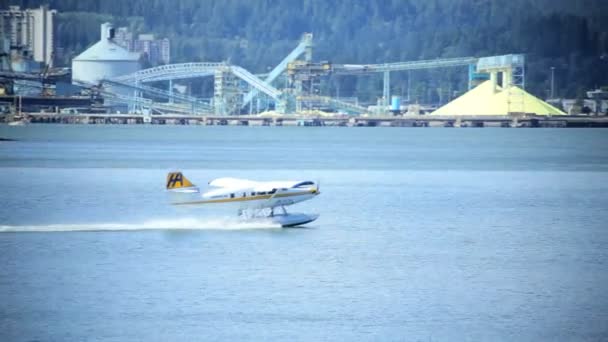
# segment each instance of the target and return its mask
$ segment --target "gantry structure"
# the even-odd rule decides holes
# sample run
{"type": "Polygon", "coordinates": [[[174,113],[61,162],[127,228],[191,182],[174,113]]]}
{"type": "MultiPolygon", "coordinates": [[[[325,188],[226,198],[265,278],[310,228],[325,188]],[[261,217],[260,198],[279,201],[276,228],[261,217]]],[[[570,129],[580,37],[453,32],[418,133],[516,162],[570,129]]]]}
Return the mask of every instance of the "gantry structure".
{"type": "MultiPolygon", "coordinates": [[[[267,74],[255,75],[242,67],[226,63],[184,63],[164,65],[138,71],[134,73],[102,81],[103,93],[112,103],[121,103],[129,105],[131,110],[135,111],[147,109],[151,112],[163,113],[164,112],[198,114],[213,113],[217,115],[226,115],[239,114],[247,110],[251,113],[256,102],[258,112],[260,103],[273,103],[276,110],[282,113],[291,113],[313,108],[329,108],[354,114],[364,113],[367,109],[354,102],[328,97],[320,93],[320,78],[330,75],[348,75],[383,74],[382,107],[388,111],[391,94],[390,76],[394,72],[453,67],[469,67],[469,86],[475,74],[486,73],[495,80],[500,72],[508,85],[524,86],[524,55],[510,55],[479,58],[467,57],[375,64],[335,64],[328,62],[312,62],[313,38],[311,33],[306,33],[295,48],[267,74]],[[173,85],[174,81],[213,76],[214,92],[212,99],[203,99],[175,92],[173,85]],[[287,78],[287,87],[278,88],[275,81],[282,75],[287,78]],[[165,84],[166,88],[161,89],[157,84],[165,84]]],[[[512,103],[515,111],[518,104],[517,99],[513,98],[512,103]]]]}

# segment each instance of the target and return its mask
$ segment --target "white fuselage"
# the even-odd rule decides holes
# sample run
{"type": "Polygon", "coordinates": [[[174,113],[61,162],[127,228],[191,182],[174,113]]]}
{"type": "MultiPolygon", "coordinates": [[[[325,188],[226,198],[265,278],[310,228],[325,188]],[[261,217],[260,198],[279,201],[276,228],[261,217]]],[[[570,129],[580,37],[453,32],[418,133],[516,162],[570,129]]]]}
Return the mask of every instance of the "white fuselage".
{"type": "Polygon", "coordinates": [[[252,188],[233,190],[227,192],[223,189],[207,192],[202,195],[202,199],[198,204],[211,204],[228,203],[236,205],[239,209],[256,209],[271,208],[281,206],[287,206],[313,198],[317,194],[316,189],[277,189],[273,191],[256,191],[252,188]]]}
{"type": "Polygon", "coordinates": [[[303,185],[288,187],[283,185],[292,185],[279,182],[273,183],[269,182],[260,186],[252,186],[224,187],[210,190],[200,195],[200,197],[185,201],[181,201],[173,204],[180,205],[192,205],[227,204],[231,207],[244,210],[251,209],[257,209],[272,208],[291,205],[314,198],[319,192],[317,185],[313,182],[307,182],[303,185]]]}

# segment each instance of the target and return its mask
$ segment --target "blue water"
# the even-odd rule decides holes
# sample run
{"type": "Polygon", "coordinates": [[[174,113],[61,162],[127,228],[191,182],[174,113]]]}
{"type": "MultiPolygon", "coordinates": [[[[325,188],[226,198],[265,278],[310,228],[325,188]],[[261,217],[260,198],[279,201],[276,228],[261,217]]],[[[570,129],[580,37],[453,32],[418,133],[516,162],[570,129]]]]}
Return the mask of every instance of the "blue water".
{"type": "Polygon", "coordinates": [[[542,341],[608,340],[608,148],[607,129],[428,129],[382,128],[87,126],[32,125],[20,127],[0,126],[0,137],[18,139],[0,143],[0,341],[111,341],[274,340],[542,341]],[[165,173],[178,169],[197,185],[222,176],[258,179],[308,179],[320,181],[322,195],[291,210],[322,215],[305,228],[286,229],[243,223],[221,210],[177,210],[167,205],[164,190],[165,173]]]}

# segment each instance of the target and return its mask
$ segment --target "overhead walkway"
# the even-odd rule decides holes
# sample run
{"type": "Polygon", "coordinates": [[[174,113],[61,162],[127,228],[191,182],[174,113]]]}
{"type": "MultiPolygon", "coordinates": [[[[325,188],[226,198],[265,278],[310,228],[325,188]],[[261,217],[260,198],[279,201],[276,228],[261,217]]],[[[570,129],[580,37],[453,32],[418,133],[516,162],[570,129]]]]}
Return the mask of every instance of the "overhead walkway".
{"type": "Polygon", "coordinates": [[[358,74],[373,73],[399,71],[416,70],[449,67],[466,66],[478,63],[478,58],[472,57],[463,57],[461,58],[452,58],[403,62],[376,64],[335,64],[332,66],[334,74],[358,74]]]}
{"type": "Polygon", "coordinates": [[[213,76],[216,72],[224,70],[228,66],[233,74],[246,82],[254,88],[277,100],[281,92],[272,86],[268,84],[253,74],[241,67],[222,63],[182,63],[180,64],[170,64],[142,70],[123,76],[118,77],[111,80],[122,84],[131,84],[139,86],[142,83],[204,77],[213,76]]]}
{"type": "Polygon", "coordinates": [[[270,85],[243,68],[238,66],[231,66],[231,70],[234,75],[246,82],[254,88],[266,94],[275,100],[279,100],[279,96],[281,95],[281,91],[270,85]]]}
{"type": "Polygon", "coordinates": [[[141,93],[154,95],[168,100],[172,102],[179,102],[186,103],[197,112],[212,112],[213,110],[210,104],[203,102],[198,98],[168,91],[162,89],[141,84],[134,85],[129,83],[106,79],[102,80],[102,84],[112,87],[118,87],[141,93]]]}
{"type": "MultiPolygon", "coordinates": [[[[138,71],[134,73],[103,81],[104,83],[115,87],[119,87],[129,89],[136,93],[138,92],[150,94],[178,102],[184,102],[188,103],[192,111],[214,112],[211,105],[203,103],[198,99],[193,97],[176,94],[171,91],[167,91],[158,88],[145,85],[145,83],[183,79],[206,77],[211,76],[228,71],[251,86],[254,89],[267,95],[278,103],[281,92],[258,77],[241,67],[224,63],[183,63],[177,64],[165,65],[138,71]]],[[[113,97],[115,101],[125,101],[129,99],[125,96],[118,94],[120,96],[113,97]]],[[[133,99],[129,104],[134,104],[139,106],[142,102],[137,99],[133,99]]],[[[146,106],[150,104],[143,102],[146,106]]],[[[161,107],[165,105],[160,104],[161,107]]]]}
{"type": "Polygon", "coordinates": [[[145,83],[149,82],[173,80],[205,77],[213,75],[217,69],[226,65],[223,63],[202,63],[189,63],[169,64],[142,70],[126,75],[115,78],[112,80],[125,83],[132,83],[141,82],[145,83]]]}
{"type": "Polygon", "coordinates": [[[454,58],[427,60],[377,64],[343,64],[333,65],[333,72],[338,75],[364,74],[371,73],[383,73],[383,105],[385,109],[388,109],[390,98],[390,72],[399,71],[417,70],[438,68],[466,66],[477,64],[479,59],[472,57],[463,57],[461,58],[454,58]]]}

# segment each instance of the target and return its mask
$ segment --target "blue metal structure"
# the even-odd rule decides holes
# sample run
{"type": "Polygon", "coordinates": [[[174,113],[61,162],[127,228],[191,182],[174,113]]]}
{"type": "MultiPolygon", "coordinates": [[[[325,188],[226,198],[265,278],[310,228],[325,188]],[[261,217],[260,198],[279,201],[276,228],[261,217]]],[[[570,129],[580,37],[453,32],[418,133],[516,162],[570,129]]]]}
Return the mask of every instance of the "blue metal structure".
{"type": "Polygon", "coordinates": [[[392,96],[391,99],[391,111],[397,112],[400,111],[401,103],[401,97],[397,96],[392,96]]]}

